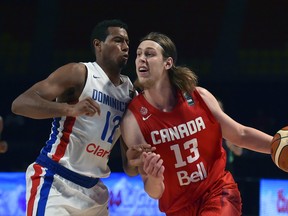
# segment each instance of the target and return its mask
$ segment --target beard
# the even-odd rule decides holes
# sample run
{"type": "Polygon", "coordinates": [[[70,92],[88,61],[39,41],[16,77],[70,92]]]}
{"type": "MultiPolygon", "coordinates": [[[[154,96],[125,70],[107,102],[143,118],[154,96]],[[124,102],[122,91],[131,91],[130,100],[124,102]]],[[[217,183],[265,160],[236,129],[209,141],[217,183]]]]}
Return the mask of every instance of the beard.
{"type": "Polygon", "coordinates": [[[118,63],[119,68],[123,68],[122,69],[126,67],[127,65],[127,60],[126,59],[122,59],[122,60],[118,62],[118,63]]]}
{"type": "Polygon", "coordinates": [[[128,60],[124,58],[121,56],[116,58],[115,57],[113,58],[109,57],[105,58],[103,58],[103,61],[107,68],[111,68],[109,69],[114,70],[118,71],[120,69],[124,69],[127,65],[128,60]]]}

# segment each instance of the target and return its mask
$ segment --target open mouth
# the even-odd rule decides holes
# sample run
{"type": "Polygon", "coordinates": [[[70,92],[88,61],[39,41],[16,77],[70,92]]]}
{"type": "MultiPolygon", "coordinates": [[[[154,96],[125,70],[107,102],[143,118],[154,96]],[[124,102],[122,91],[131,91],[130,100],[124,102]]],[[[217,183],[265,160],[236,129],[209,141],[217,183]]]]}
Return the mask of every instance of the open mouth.
{"type": "Polygon", "coordinates": [[[139,76],[143,77],[147,77],[149,75],[149,71],[147,67],[138,67],[138,72],[139,76]]]}

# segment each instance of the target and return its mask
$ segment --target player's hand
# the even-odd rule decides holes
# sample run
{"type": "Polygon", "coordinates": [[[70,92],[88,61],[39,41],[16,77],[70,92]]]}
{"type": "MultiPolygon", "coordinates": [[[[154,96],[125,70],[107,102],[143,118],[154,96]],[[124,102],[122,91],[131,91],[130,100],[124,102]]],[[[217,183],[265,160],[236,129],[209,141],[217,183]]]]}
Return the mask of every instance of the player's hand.
{"type": "Polygon", "coordinates": [[[133,166],[142,166],[143,164],[142,153],[145,152],[152,152],[156,150],[156,148],[151,146],[152,145],[148,144],[144,143],[146,144],[135,145],[127,149],[126,155],[130,165],[133,166]]]}
{"type": "Polygon", "coordinates": [[[225,141],[228,148],[237,156],[241,156],[243,152],[243,148],[237,146],[231,143],[231,142],[227,140],[225,141]]]}
{"type": "Polygon", "coordinates": [[[150,177],[155,178],[155,181],[163,181],[164,179],[164,172],[165,168],[163,165],[163,159],[161,159],[160,155],[152,152],[143,152],[142,161],[143,159],[143,169],[146,174],[150,177]]]}
{"type": "Polygon", "coordinates": [[[97,113],[99,116],[101,111],[100,109],[100,105],[91,98],[89,97],[88,97],[83,100],[73,105],[72,114],[68,115],[71,116],[78,116],[82,115],[93,116],[97,113]]]}

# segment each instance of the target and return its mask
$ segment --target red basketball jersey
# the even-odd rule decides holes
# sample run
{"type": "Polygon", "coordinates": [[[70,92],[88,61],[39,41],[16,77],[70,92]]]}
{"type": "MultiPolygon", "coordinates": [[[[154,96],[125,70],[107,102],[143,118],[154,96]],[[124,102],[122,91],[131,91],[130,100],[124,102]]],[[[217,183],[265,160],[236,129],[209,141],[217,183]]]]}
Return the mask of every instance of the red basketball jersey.
{"type": "Polygon", "coordinates": [[[164,176],[165,190],[159,201],[159,206],[160,210],[167,213],[176,211],[194,202],[206,192],[216,180],[224,175],[226,160],[226,153],[222,146],[222,136],[221,129],[219,124],[197,91],[196,89],[190,94],[183,94],[179,90],[177,104],[171,112],[162,112],[148,103],[142,93],[132,100],[128,107],[132,112],[137,120],[142,133],[146,141],[157,148],[156,153],[161,155],[165,167],[164,176]]]}

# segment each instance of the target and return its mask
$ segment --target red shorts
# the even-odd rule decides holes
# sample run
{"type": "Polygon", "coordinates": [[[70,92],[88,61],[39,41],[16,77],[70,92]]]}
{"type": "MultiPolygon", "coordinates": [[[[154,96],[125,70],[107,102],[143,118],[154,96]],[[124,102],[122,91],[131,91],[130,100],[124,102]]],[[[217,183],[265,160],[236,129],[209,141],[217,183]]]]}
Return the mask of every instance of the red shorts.
{"type": "Polygon", "coordinates": [[[188,205],[180,210],[176,212],[165,214],[168,216],[216,216],[242,216],[242,205],[241,196],[238,187],[233,178],[230,172],[227,172],[224,176],[215,183],[212,188],[208,191],[198,200],[190,205],[188,205]]]}

